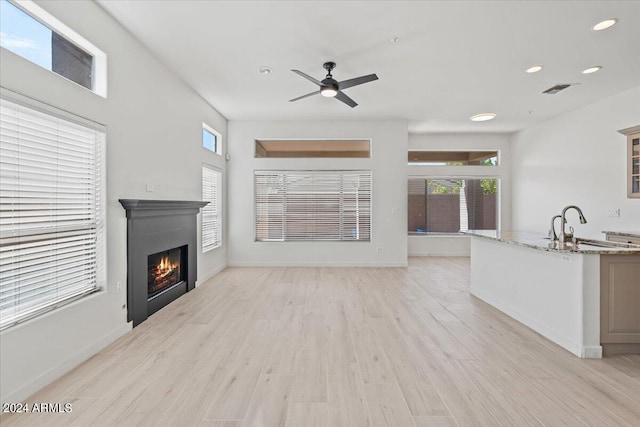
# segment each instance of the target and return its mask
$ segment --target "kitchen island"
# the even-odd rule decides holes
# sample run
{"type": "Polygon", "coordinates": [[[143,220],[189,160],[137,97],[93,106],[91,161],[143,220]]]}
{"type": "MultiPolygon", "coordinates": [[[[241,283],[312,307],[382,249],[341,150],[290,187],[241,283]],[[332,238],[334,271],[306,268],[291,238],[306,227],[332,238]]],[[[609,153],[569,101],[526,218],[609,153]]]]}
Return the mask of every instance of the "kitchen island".
{"type": "Polygon", "coordinates": [[[612,352],[635,352],[640,345],[640,247],[602,247],[585,244],[561,244],[551,241],[540,233],[521,232],[469,231],[471,238],[471,276],[470,293],[495,307],[581,358],[600,358],[603,354],[603,345],[612,352]]]}

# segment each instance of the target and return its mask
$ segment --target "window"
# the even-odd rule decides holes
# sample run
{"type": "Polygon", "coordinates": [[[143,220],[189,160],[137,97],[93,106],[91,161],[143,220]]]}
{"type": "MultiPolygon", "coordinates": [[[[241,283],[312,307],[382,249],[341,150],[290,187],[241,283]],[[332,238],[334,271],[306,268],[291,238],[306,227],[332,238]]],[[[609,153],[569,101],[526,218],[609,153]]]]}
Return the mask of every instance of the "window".
{"type": "Polygon", "coordinates": [[[498,166],[498,151],[444,151],[422,150],[410,150],[408,153],[408,164],[411,166],[493,166],[498,166]]]}
{"type": "Polygon", "coordinates": [[[62,112],[48,113],[53,108],[44,106],[42,112],[5,98],[4,91],[0,103],[0,275],[0,328],[5,328],[99,289],[104,280],[104,214],[103,146],[105,137],[103,129],[79,118],[73,120],[57,117],[58,113],[67,117],[71,115],[62,112]]]}
{"type": "Polygon", "coordinates": [[[461,178],[428,179],[420,178],[410,178],[408,184],[408,233],[454,233],[470,230],[497,230],[499,198],[498,194],[499,180],[494,178],[478,179],[471,179],[461,178]]]}
{"type": "Polygon", "coordinates": [[[370,158],[370,140],[326,140],[312,139],[310,140],[255,140],[255,157],[258,158],[370,158]]]}
{"type": "Polygon", "coordinates": [[[221,154],[220,139],[221,138],[219,133],[203,123],[202,136],[202,144],[204,148],[217,154],[221,154]]]}
{"type": "Polygon", "coordinates": [[[255,171],[255,232],[257,241],[371,241],[371,171],[255,171]]]}
{"type": "Polygon", "coordinates": [[[222,195],[221,186],[222,175],[219,171],[208,166],[203,166],[202,173],[202,200],[209,202],[202,210],[202,250],[205,252],[221,246],[222,240],[222,223],[221,200],[222,195]]]}
{"type": "Polygon", "coordinates": [[[92,44],[69,28],[33,2],[28,0],[17,2],[5,0],[0,0],[0,46],[38,65],[101,95],[106,97],[106,55],[92,44]]]}

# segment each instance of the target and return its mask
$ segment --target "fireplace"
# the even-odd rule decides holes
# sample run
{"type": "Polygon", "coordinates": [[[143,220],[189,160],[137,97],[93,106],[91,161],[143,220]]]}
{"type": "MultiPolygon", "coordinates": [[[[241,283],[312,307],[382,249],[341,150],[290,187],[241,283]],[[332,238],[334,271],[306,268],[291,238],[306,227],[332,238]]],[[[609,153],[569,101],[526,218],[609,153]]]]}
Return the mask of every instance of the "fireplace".
{"type": "Polygon", "coordinates": [[[154,298],[164,292],[176,285],[183,283],[186,276],[184,273],[186,265],[186,247],[181,247],[156,253],[148,256],[148,264],[147,296],[149,300],[154,298]]]}
{"type": "Polygon", "coordinates": [[[134,327],[165,306],[194,288],[197,275],[197,226],[196,215],[207,202],[193,201],[174,201],[121,199],[120,202],[126,210],[127,222],[127,309],[128,321],[132,321],[134,327]]]}

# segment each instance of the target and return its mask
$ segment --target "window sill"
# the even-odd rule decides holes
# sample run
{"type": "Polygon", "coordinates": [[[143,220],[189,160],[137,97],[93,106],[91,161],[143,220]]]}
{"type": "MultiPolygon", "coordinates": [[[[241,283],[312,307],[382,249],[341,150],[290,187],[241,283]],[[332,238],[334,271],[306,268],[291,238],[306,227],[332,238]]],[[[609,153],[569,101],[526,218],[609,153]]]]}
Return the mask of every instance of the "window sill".
{"type": "Polygon", "coordinates": [[[214,250],[222,247],[222,244],[219,244],[219,245],[212,247],[204,249],[202,251],[203,254],[210,252],[214,250]]]}
{"type": "Polygon", "coordinates": [[[408,232],[408,236],[434,237],[457,237],[455,236],[465,237],[465,234],[462,232],[408,232]]]}

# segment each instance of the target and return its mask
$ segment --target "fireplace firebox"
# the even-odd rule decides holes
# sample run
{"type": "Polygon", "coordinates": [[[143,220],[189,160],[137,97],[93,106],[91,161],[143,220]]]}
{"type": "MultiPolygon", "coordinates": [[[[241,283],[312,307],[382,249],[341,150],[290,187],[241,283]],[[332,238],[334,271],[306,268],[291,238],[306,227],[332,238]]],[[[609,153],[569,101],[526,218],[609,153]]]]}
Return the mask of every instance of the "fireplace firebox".
{"type": "Polygon", "coordinates": [[[177,201],[120,199],[120,203],[126,209],[127,223],[127,318],[133,322],[134,327],[144,321],[151,315],[195,287],[197,275],[197,226],[196,215],[207,202],[195,201],[177,201]]]}
{"type": "Polygon", "coordinates": [[[180,247],[169,250],[153,254],[148,256],[148,270],[147,293],[148,299],[152,299],[174,286],[183,283],[185,278],[184,273],[186,269],[186,247],[180,247]]]}

